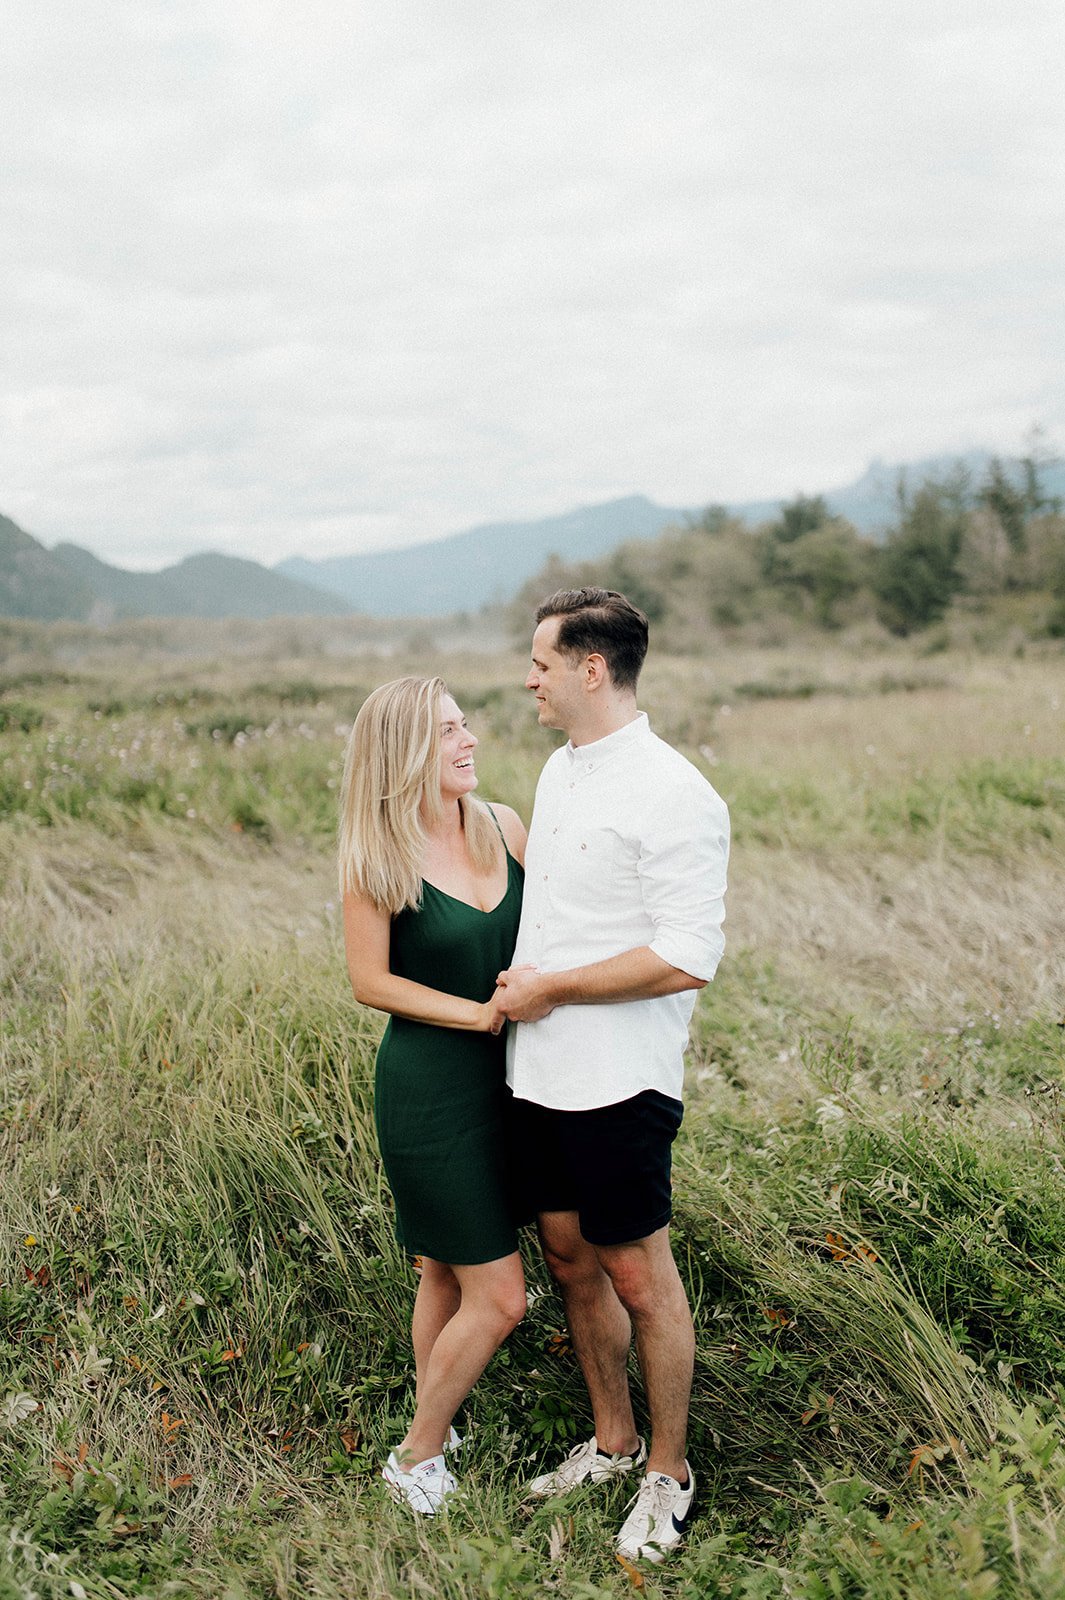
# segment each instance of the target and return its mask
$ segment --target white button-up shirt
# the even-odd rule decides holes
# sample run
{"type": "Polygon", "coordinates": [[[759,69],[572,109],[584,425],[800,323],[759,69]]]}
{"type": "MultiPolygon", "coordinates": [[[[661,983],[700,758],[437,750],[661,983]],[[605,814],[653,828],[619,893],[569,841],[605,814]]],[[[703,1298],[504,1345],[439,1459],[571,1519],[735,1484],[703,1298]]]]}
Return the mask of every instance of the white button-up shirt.
{"type": "MultiPolygon", "coordinates": [[[[538,784],[526,855],[524,901],[513,964],[530,963],[543,972],[568,970],[647,946],[669,964],[703,981],[713,977],[721,956],[730,821],[725,803],[690,762],[652,733],[642,712],[636,720],[593,744],[560,748],[547,761],[538,784]]],[[[683,1061],[695,990],[656,998],[560,1006],[538,1022],[509,1026],[506,1076],[516,1097],[572,1111],[613,1104],[652,1088],[679,1100],[682,1091],[683,1061]]]]}

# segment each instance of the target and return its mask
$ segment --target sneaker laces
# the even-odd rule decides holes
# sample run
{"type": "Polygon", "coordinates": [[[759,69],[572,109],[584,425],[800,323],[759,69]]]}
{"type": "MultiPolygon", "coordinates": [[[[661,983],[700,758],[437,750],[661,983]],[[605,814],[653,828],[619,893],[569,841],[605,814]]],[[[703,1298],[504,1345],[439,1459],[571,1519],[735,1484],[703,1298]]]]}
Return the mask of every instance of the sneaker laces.
{"type": "Polygon", "coordinates": [[[598,1448],[596,1439],[594,1437],[574,1447],[553,1475],[560,1487],[570,1488],[581,1482],[589,1469],[591,1464],[601,1453],[598,1448]]]}
{"type": "Polygon", "coordinates": [[[653,1538],[654,1531],[671,1520],[674,1500],[678,1485],[665,1474],[657,1474],[652,1477],[646,1477],[631,1504],[624,1531],[632,1524],[643,1521],[644,1526],[640,1531],[641,1542],[653,1538]]]}

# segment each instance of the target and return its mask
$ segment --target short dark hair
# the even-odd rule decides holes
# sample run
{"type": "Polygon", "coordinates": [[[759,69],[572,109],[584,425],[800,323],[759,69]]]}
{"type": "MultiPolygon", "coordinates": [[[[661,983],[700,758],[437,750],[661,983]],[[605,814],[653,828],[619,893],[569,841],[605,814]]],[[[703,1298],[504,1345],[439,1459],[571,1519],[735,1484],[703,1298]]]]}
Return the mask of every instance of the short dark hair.
{"type": "Polygon", "coordinates": [[[615,687],[635,690],[648,645],[648,618],[619,591],[590,586],[575,590],[559,590],[541,602],[536,612],[537,624],[555,615],[561,618],[557,639],[557,650],[568,656],[596,653],[603,656],[615,687]]]}

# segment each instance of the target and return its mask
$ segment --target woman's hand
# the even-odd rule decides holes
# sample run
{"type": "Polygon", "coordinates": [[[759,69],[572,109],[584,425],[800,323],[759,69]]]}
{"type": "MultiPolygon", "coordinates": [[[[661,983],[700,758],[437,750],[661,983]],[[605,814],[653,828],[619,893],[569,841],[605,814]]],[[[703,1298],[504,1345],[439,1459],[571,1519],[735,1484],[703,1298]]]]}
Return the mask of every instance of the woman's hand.
{"type": "Polygon", "coordinates": [[[484,1021],[484,1026],[483,1030],[494,1035],[498,1035],[506,1024],[507,1018],[502,1004],[504,992],[501,986],[496,988],[492,997],[483,1005],[484,1021]]]}

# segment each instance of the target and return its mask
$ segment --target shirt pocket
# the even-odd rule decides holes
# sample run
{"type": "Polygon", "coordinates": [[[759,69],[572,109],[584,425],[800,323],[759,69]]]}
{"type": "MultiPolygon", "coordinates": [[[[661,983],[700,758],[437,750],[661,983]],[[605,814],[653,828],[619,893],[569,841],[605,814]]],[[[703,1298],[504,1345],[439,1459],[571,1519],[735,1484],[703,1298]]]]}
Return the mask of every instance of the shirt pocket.
{"type": "Polygon", "coordinates": [[[576,829],[566,841],[558,863],[567,880],[567,896],[578,897],[586,902],[590,912],[607,900],[613,901],[619,894],[625,898],[625,884],[636,877],[636,854],[614,828],[594,825],[576,829]]]}

